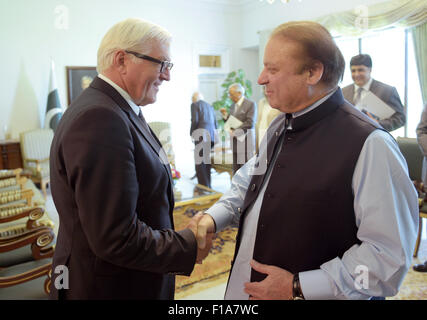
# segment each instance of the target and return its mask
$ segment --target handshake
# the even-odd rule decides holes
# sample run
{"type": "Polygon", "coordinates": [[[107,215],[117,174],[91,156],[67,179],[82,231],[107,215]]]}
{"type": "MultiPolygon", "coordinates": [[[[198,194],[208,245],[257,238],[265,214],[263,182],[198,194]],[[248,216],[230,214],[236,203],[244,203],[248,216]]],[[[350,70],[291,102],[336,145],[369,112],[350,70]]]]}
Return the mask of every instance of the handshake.
{"type": "Polygon", "coordinates": [[[215,233],[215,224],[213,218],[209,215],[202,212],[198,212],[190,221],[187,227],[192,231],[196,238],[198,247],[197,254],[196,263],[201,264],[208,254],[212,246],[212,240],[215,233]]]}

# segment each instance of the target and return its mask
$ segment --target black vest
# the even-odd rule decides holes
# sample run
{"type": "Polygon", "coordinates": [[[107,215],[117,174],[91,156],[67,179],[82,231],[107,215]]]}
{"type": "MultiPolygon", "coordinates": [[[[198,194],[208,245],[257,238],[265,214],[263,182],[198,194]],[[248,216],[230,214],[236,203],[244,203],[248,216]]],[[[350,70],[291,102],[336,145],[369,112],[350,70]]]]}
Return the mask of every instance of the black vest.
{"type": "MultiPolygon", "coordinates": [[[[380,127],[344,100],[340,88],[330,98],[313,110],[299,117],[292,119],[292,129],[284,132],[284,139],[280,140],[279,127],[284,125],[284,114],[272,124],[267,133],[268,139],[267,150],[260,151],[259,159],[270,164],[274,151],[279,141],[283,141],[282,148],[274,164],[269,182],[265,192],[258,222],[253,258],[261,263],[281,267],[293,273],[316,269],[322,264],[336,257],[342,257],[343,253],[356,243],[360,243],[356,235],[357,230],[353,205],[352,178],[359,155],[366,139],[372,131],[380,127]]],[[[253,175],[245,197],[239,231],[243,224],[249,206],[255,201],[261,188],[265,175],[253,175]]],[[[252,270],[251,281],[262,281],[266,276],[252,270]]],[[[240,231],[236,243],[236,255],[240,244],[240,231]]]]}

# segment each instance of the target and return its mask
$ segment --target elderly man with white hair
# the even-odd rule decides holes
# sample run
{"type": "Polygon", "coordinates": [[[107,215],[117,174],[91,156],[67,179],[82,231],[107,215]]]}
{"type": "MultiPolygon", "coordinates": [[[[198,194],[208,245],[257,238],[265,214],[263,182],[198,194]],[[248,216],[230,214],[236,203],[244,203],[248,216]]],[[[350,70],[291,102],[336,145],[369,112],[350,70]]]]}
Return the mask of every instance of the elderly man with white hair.
{"type": "Polygon", "coordinates": [[[67,109],[58,127],[52,144],[50,160],[52,194],[60,219],[59,233],[53,263],[53,270],[64,270],[66,266],[68,273],[52,273],[51,299],[174,299],[175,274],[191,274],[196,260],[200,262],[207,252],[198,251],[195,237],[198,215],[181,231],[174,231],[173,214],[174,202],[171,170],[158,139],[148,126],[142,114],[141,107],[155,102],[162,81],[169,81],[172,64],[170,60],[170,49],[171,35],[162,28],[151,23],[137,19],[127,19],[113,26],[103,38],[98,51],[98,75],[90,85],[67,109]]]}
{"type": "Polygon", "coordinates": [[[230,113],[229,115],[225,108],[220,108],[223,118],[227,121],[231,115],[242,122],[239,126],[231,128],[230,135],[232,140],[233,160],[233,174],[249,160],[255,153],[255,134],[254,129],[257,111],[257,107],[255,102],[245,98],[245,88],[239,83],[235,83],[229,86],[229,98],[233,101],[233,105],[230,108],[230,113]]]}

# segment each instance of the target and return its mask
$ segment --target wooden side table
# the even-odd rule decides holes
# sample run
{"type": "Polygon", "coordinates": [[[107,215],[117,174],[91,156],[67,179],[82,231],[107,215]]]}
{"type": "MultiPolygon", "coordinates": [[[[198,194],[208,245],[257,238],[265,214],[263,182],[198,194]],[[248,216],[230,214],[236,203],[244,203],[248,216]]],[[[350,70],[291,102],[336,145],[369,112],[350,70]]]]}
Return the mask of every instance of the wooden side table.
{"type": "Polygon", "coordinates": [[[9,169],[22,168],[23,166],[20,144],[19,140],[0,140],[0,169],[9,169]]]}

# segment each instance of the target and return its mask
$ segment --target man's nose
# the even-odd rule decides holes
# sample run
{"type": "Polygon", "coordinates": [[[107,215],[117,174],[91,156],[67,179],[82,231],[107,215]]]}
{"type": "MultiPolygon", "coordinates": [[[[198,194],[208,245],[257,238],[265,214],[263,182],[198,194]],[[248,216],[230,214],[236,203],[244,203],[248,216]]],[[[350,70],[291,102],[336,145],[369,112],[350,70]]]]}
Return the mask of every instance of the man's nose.
{"type": "Polygon", "coordinates": [[[265,71],[263,70],[259,76],[257,82],[259,85],[263,85],[267,83],[267,80],[265,75],[265,71]]]}
{"type": "Polygon", "coordinates": [[[171,70],[167,69],[165,71],[160,74],[160,78],[161,80],[170,81],[170,71],[171,70]]]}

